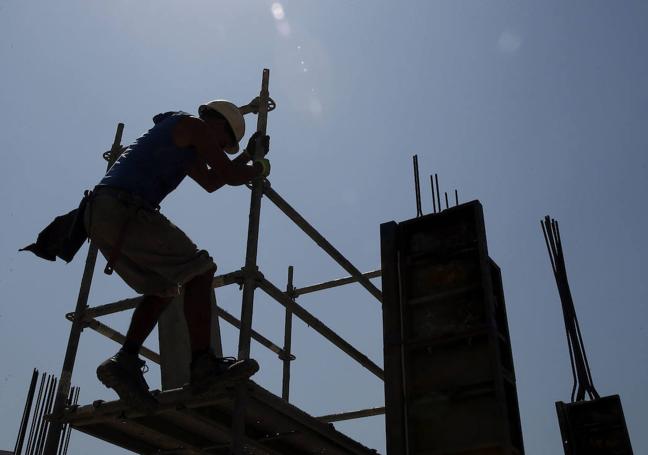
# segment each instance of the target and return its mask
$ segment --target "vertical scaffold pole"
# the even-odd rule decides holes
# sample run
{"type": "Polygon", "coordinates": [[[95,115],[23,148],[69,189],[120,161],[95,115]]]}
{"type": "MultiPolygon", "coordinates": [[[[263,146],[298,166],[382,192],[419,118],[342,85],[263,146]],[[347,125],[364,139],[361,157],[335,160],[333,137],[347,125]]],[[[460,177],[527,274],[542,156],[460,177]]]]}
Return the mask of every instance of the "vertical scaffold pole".
{"type": "MultiPolygon", "coordinates": [[[[291,350],[292,330],[292,311],[286,306],[285,315],[285,327],[283,352],[283,367],[282,390],[282,398],[287,401],[289,400],[290,380],[290,365],[292,358],[291,350]]],[[[288,273],[288,279],[286,293],[292,298],[294,298],[294,287],[293,280],[294,270],[293,266],[289,266],[288,273]]]]}
{"type": "MultiPolygon", "coordinates": [[[[71,379],[78,348],[80,336],[84,326],[84,312],[86,308],[98,252],[97,246],[91,242],[89,247],[73,319],[59,382],[54,403],[51,420],[43,453],[47,455],[56,455],[63,426],[61,419],[70,390],[71,379]]],[[[110,150],[107,169],[117,160],[121,153],[121,142],[124,127],[124,123],[119,123],[116,132],[113,144],[110,150]]]]}
{"type": "MultiPolygon", "coordinates": [[[[252,185],[244,275],[241,316],[241,325],[239,337],[238,354],[238,359],[248,359],[250,355],[254,294],[257,284],[257,258],[260,212],[264,181],[260,178],[253,181],[252,185]]],[[[232,454],[241,455],[243,452],[245,436],[245,411],[247,399],[245,384],[243,383],[237,387],[235,411],[233,418],[232,454]]],[[[257,123],[257,132],[266,135],[269,92],[269,69],[263,69],[262,84],[259,99],[259,107],[257,123]]],[[[259,147],[255,147],[252,158],[255,159],[259,147]]]]}

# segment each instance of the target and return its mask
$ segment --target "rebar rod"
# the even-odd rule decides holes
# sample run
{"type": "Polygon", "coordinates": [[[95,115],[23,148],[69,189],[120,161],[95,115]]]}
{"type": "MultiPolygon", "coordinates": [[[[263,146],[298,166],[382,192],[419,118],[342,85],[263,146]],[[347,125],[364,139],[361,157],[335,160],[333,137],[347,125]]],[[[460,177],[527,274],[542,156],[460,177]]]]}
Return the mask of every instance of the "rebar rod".
{"type": "Polygon", "coordinates": [[[379,378],[384,381],[384,374],[383,370],[367,357],[355,348],[318,319],[298,304],[291,298],[266,279],[260,276],[259,281],[259,286],[263,291],[282,305],[290,309],[292,313],[360,364],[379,378]]]}
{"type": "Polygon", "coordinates": [[[46,377],[47,377],[46,373],[42,373],[40,382],[38,390],[38,395],[37,400],[35,405],[31,423],[30,428],[28,440],[25,452],[28,454],[31,453],[31,448],[34,442],[36,430],[37,417],[40,411],[42,399],[44,393],[46,377]]]}
{"type": "Polygon", "coordinates": [[[41,418],[47,399],[47,394],[51,381],[51,376],[45,372],[41,378],[45,380],[44,387],[42,381],[41,382],[42,389],[39,394],[40,399],[32,421],[33,425],[32,429],[32,433],[28,442],[27,455],[31,455],[35,453],[35,449],[38,445],[41,426],[41,418]]]}
{"type": "Polygon", "coordinates": [[[420,186],[419,173],[418,156],[414,154],[413,158],[414,176],[415,195],[416,201],[416,216],[418,217],[423,215],[422,210],[421,201],[420,186]]]}
{"type": "MultiPolygon", "coordinates": [[[[75,315],[70,332],[59,383],[55,398],[51,424],[47,435],[47,439],[44,449],[44,455],[56,455],[59,440],[62,427],[61,417],[69,391],[81,333],[84,324],[83,313],[86,308],[92,281],[98,250],[97,246],[92,241],[89,247],[80,288],[75,309],[75,315]]],[[[121,146],[124,124],[118,123],[113,143],[110,152],[110,158],[107,169],[117,160],[122,150],[121,146]]]]}
{"type": "MultiPolygon", "coordinates": [[[[69,423],[64,423],[62,430],[62,437],[60,438],[58,450],[56,455],[62,455],[63,449],[65,444],[66,436],[69,427],[69,423]]],[[[76,387],[71,387],[69,396],[66,404],[67,408],[71,406],[76,392],[76,387]]]]}
{"type": "MultiPolygon", "coordinates": [[[[66,455],[68,450],[71,434],[72,427],[68,424],[67,433],[65,441],[64,449],[62,455],[66,455]]],[[[76,387],[76,394],[73,400],[73,405],[77,405],[78,403],[79,396],[80,392],[80,387],[76,387]]]]}
{"type": "Polygon", "coordinates": [[[340,421],[349,420],[373,416],[381,415],[385,414],[385,407],[377,407],[368,409],[332,414],[317,417],[318,420],[329,423],[340,421]]]}
{"type": "Polygon", "coordinates": [[[380,302],[382,302],[382,294],[379,289],[365,277],[363,277],[361,272],[348,260],[327,240],[311,225],[289,204],[268,184],[264,188],[264,192],[268,199],[283,212],[305,233],[334,260],[352,276],[380,302]]]}
{"type": "MultiPolygon", "coordinates": [[[[250,349],[252,334],[252,329],[254,294],[256,286],[257,258],[261,201],[263,194],[263,178],[257,178],[252,182],[245,264],[241,313],[241,327],[239,332],[238,359],[248,359],[250,355],[250,349]]],[[[245,418],[247,398],[247,393],[243,384],[237,387],[235,410],[232,424],[233,429],[232,452],[236,455],[243,455],[245,436],[245,418]]],[[[259,97],[259,110],[257,120],[257,132],[264,136],[267,130],[267,121],[269,90],[269,69],[263,69],[261,89],[259,97]]],[[[252,158],[257,159],[258,148],[255,143],[255,149],[252,153],[252,158]]]]}
{"type": "MultiPolygon", "coordinates": [[[[360,280],[356,277],[350,276],[321,283],[300,288],[295,288],[293,291],[295,297],[314,292],[327,289],[333,288],[344,285],[354,283],[360,280]]],[[[374,270],[366,273],[362,273],[362,276],[368,279],[380,277],[381,275],[381,270],[374,270]]]]}
{"type": "Polygon", "coordinates": [[[574,381],[571,394],[571,402],[584,400],[586,392],[592,398],[600,398],[594,386],[593,381],[575,308],[569,285],[558,223],[547,215],[541,224],[554,276],[557,286],[562,307],[573,378],[574,381]]]}
{"type": "MultiPolygon", "coordinates": [[[[291,357],[292,333],[292,310],[286,306],[285,311],[284,336],[284,352],[285,354],[283,358],[282,393],[282,398],[289,402],[290,378],[291,357]]],[[[288,271],[288,275],[286,289],[286,294],[290,296],[294,296],[294,270],[293,266],[289,266],[288,271]]]]}
{"type": "Polygon", "coordinates": [[[38,370],[34,368],[32,375],[24,409],[14,450],[14,455],[20,455],[23,447],[27,426],[29,422],[33,400],[36,389],[36,385],[38,378],[38,370]]]}
{"type": "Polygon", "coordinates": [[[436,202],[435,189],[434,184],[434,180],[432,175],[430,175],[430,180],[432,197],[433,205],[433,213],[437,213],[436,202]]]}
{"type": "Polygon", "coordinates": [[[438,175],[439,174],[435,173],[435,185],[436,191],[437,205],[440,213],[442,211],[440,195],[440,191],[439,184],[438,175]]]}
{"type": "Polygon", "coordinates": [[[39,455],[41,454],[46,437],[49,426],[49,422],[45,418],[50,412],[58,380],[54,375],[51,375],[51,383],[46,392],[47,398],[43,407],[39,425],[40,427],[37,442],[33,448],[34,450],[34,454],[39,455]]]}

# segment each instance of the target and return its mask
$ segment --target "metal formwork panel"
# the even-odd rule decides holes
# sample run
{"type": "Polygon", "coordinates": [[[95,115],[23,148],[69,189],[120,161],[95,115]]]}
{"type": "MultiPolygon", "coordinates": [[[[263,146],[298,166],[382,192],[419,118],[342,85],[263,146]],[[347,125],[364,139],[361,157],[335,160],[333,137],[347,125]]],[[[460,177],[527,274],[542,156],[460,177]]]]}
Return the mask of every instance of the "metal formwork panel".
{"type": "Polygon", "coordinates": [[[589,401],[582,401],[571,403],[557,402],[556,406],[564,448],[566,455],[633,455],[632,450],[619,395],[614,395],[589,401]]]}
{"type": "Polygon", "coordinates": [[[382,256],[386,415],[388,455],[505,454],[523,454],[523,448],[509,335],[499,268],[488,256],[482,208],[478,201],[474,201],[444,211],[399,223],[386,223],[381,226],[382,256]]]}

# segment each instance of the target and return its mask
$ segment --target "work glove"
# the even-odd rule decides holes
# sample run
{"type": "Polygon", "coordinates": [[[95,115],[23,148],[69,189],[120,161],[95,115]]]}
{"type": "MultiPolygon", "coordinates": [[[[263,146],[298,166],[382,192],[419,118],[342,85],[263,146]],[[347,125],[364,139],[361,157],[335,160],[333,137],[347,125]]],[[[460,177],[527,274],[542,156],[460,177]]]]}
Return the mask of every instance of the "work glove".
{"type": "Polygon", "coordinates": [[[264,135],[260,132],[257,131],[249,138],[247,146],[245,150],[250,157],[264,157],[269,151],[270,139],[268,135],[264,135]]]}
{"type": "Polygon", "coordinates": [[[270,174],[271,166],[269,160],[265,158],[260,158],[256,160],[255,159],[255,163],[259,163],[260,164],[262,168],[262,172],[260,176],[261,177],[265,178],[266,177],[270,174]]]}

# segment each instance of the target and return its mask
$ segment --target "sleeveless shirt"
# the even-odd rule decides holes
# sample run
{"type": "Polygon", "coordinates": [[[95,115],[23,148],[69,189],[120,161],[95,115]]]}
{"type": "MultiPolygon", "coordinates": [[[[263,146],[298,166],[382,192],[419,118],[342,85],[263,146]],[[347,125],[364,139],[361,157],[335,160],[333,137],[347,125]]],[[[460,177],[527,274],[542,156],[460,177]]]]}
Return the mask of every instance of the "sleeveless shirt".
{"type": "Polygon", "coordinates": [[[176,188],[185,177],[193,160],[197,157],[194,147],[179,147],[175,145],[173,137],[173,129],[178,122],[191,114],[179,110],[158,114],[153,118],[154,126],[125,150],[118,160],[114,163],[100,182],[98,186],[108,186],[125,190],[142,198],[154,206],[158,206],[163,199],[176,188]]]}

